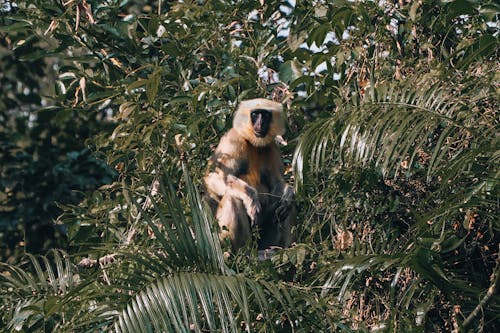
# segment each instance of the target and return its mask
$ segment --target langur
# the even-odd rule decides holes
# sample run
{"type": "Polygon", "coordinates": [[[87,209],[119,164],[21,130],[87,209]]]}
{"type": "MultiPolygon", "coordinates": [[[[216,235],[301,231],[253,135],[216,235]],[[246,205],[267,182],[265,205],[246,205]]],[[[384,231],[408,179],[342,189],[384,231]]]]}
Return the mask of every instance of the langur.
{"type": "Polygon", "coordinates": [[[207,199],[217,218],[220,228],[220,239],[229,238],[234,251],[244,246],[252,237],[252,231],[258,229],[258,249],[265,249],[271,246],[288,247],[292,241],[291,229],[295,222],[294,189],[283,180],[284,167],[275,139],[282,139],[285,130],[282,104],[265,99],[254,99],[241,102],[235,113],[232,127],[222,138],[208,164],[208,169],[204,179],[207,199]]]}

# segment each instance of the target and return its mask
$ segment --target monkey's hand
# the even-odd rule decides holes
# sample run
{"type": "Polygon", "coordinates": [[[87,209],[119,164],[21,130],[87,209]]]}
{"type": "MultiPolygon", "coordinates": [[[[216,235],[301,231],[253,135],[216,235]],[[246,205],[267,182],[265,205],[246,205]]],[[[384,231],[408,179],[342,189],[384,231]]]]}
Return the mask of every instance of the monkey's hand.
{"type": "Polygon", "coordinates": [[[276,214],[280,220],[284,220],[287,216],[291,206],[294,204],[295,196],[293,188],[290,185],[286,184],[281,197],[277,204],[276,210],[276,214]]]}
{"type": "Polygon", "coordinates": [[[242,180],[232,175],[228,175],[227,179],[227,183],[231,194],[232,195],[240,199],[245,207],[247,214],[251,220],[251,223],[253,226],[261,210],[261,206],[258,195],[256,189],[252,187],[242,180]]]}
{"type": "Polygon", "coordinates": [[[251,226],[253,227],[256,223],[257,217],[261,210],[261,206],[258,195],[257,191],[252,187],[248,186],[247,192],[248,196],[243,200],[243,203],[246,209],[248,215],[251,221],[251,226]]]}

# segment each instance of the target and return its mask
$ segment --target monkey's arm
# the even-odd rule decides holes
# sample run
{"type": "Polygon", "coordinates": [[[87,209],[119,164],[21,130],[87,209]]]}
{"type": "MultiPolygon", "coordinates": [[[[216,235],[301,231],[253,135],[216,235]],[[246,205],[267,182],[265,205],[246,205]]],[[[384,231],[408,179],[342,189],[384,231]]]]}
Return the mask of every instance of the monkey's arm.
{"type": "Polygon", "coordinates": [[[206,175],[205,180],[206,185],[210,192],[220,198],[221,198],[227,195],[240,199],[245,207],[248,215],[253,222],[262,208],[258,199],[258,195],[256,190],[241,179],[231,174],[224,176],[224,172],[216,169],[206,175]]]}
{"type": "Polygon", "coordinates": [[[280,156],[279,149],[275,146],[273,146],[274,151],[273,152],[271,160],[274,162],[270,165],[274,166],[268,171],[270,172],[269,179],[272,190],[271,191],[272,196],[277,199],[273,201],[272,206],[277,215],[280,219],[284,219],[294,204],[295,199],[295,195],[293,187],[286,183],[283,177],[284,170],[284,166],[280,156]]]}
{"type": "Polygon", "coordinates": [[[295,195],[293,187],[288,184],[284,182],[278,182],[275,186],[271,192],[271,194],[274,199],[271,204],[272,209],[280,219],[286,218],[286,216],[291,207],[295,204],[295,195]]]}
{"type": "Polygon", "coordinates": [[[282,219],[284,214],[287,214],[290,209],[291,206],[294,205],[295,197],[294,191],[293,187],[288,184],[285,184],[277,209],[277,213],[282,219]]]}

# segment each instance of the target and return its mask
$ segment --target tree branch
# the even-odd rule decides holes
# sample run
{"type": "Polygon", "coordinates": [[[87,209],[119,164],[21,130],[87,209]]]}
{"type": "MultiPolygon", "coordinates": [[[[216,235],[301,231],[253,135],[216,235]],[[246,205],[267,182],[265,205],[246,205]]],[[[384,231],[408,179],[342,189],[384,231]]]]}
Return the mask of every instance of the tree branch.
{"type": "Polygon", "coordinates": [[[463,327],[465,328],[471,324],[472,322],[479,314],[496,293],[500,279],[500,244],[498,253],[497,251],[497,256],[496,265],[494,270],[490,278],[491,284],[486,294],[475,308],[463,322],[463,327]]]}

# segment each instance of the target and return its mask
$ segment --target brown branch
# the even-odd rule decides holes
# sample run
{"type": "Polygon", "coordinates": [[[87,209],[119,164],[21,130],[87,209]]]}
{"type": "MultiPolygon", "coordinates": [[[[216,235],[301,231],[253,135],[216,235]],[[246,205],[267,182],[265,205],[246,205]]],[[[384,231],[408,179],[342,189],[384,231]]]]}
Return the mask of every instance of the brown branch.
{"type": "Polygon", "coordinates": [[[499,251],[497,254],[496,266],[490,278],[491,284],[486,293],[479,303],[475,308],[463,322],[463,327],[465,328],[471,324],[473,320],[477,317],[482,310],[497,292],[498,286],[500,279],[500,244],[499,246],[499,251]]]}
{"type": "Polygon", "coordinates": [[[90,268],[96,266],[98,263],[101,268],[105,266],[105,265],[112,264],[115,260],[115,258],[116,254],[108,254],[96,260],[94,259],[85,258],[80,261],[77,265],[80,267],[85,268],[90,268]]]}

